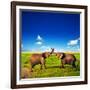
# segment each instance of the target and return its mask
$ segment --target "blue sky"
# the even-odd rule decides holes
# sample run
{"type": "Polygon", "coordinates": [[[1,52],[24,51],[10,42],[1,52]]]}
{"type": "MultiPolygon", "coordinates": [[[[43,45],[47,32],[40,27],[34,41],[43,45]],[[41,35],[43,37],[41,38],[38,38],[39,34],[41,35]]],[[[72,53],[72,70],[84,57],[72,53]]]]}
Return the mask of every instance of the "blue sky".
{"type": "Polygon", "coordinates": [[[22,50],[25,51],[30,51],[34,52],[50,50],[50,48],[55,48],[56,51],[79,51],[80,45],[80,14],[71,13],[51,12],[34,11],[29,11],[23,10],[21,13],[21,37],[22,35],[21,42],[22,50]]]}

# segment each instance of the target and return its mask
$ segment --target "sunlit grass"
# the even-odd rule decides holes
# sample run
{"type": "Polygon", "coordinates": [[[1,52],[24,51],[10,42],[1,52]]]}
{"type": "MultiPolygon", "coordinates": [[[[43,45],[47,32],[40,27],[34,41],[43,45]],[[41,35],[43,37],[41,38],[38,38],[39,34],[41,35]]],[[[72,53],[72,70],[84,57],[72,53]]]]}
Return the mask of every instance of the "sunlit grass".
{"type": "MultiPolygon", "coordinates": [[[[79,58],[80,60],[80,54],[78,53],[76,53],[74,54],[77,59],[76,64],[77,67],[76,68],[72,68],[72,66],[70,65],[65,65],[65,68],[60,68],[61,62],[60,63],[61,59],[60,61],[55,55],[53,55],[46,59],[46,69],[42,68],[44,69],[40,70],[40,65],[36,65],[33,69],[32,75],[30,72],[27,73],[29,74],[27,78],[40,78],[44,77],[42,78],[47,77],[57,77],[72,76],[79,76],[80,74],[80,63],[79,58]]],[[[33,54],[29,52],[24,53],[26,52],[22,53],[21,54],[21,70],[24,68],[28,69],[26,72],[28,71],[30,70],[30,62],[29,64],[30,60],[30,56],[33,54]]],[[[25,71],[24,73],[21,74],[25,74],[25,71]]]]}

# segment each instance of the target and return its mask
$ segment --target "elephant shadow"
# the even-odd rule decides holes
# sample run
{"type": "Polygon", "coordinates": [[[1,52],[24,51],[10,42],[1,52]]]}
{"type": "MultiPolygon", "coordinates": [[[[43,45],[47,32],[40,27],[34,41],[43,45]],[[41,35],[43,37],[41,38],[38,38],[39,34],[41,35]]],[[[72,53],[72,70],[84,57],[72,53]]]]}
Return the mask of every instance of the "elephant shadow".
{"type": "Polygon", "coordinates": [[[47,66],[47,68],[60,68],[60,66],[47,66]]]}

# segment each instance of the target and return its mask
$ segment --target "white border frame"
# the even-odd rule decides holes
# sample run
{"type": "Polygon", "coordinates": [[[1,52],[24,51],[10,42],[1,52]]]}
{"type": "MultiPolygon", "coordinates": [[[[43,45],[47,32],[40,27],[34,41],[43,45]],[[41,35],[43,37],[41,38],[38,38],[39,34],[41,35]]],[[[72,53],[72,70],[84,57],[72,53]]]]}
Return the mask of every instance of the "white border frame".
{"type": "Polygon", "coordinates": [[[85,29],[84,24],[85,21],[84,16],[85,13],[84,9],[80,9],[68,8],[61,8],[47,7],[32,6],[16,6],[16,33],[17,31],[16,38],[16,51],[17,49],[16,54],[16,83],[17,85],[30,84],[36,84],[45,83],[49,83],[64,82],[71,82],[80,81],[84,81],[85,74],[83,73],[85,72],[84,69],[85,68],[84,63],[84,51],[85,53],[84,48],[84,37],[85,39],[84,32],[84,27],[85,29]],[[71,12],[80,13],[80,76],[75,76],[63,77],[59,77],[45,78],[41,78],[27,79],[20,79],[20,71],[19,73],[20,69],[20,59],[19,61],[20,53],[20,48],[19,46],[20,38],[19,34],[20,36],[20,25],[19,27],[20,23],[20,18],[19,20],[20,16],[20,9],[24,9],[31,10],[29,9],[38,10],[43,10],[58,11],[62,11],[71,12]]]}

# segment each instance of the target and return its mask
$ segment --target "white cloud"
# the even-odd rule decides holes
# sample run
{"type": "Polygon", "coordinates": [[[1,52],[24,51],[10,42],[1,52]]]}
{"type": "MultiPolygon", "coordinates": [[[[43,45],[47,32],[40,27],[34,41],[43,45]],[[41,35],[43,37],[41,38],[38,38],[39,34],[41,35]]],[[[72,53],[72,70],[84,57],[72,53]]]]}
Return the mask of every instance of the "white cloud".
{"type": "Polygon", "coordinates": [[[41,36],[39,35],[37,35],[36,41],[37,39],[36,44],[38,45],[42,45],[43,44],[42,40],[43,40],[41,36]]]}
{"type": "Polygon", "coordinates": [[[79,40],[72,40],[70,41],[69,41],[68,45],[74,46],[72,45],[77,45],[78,41],[79,40]]]}
{"type": "Polygon", "coordinates": [[[41,46],[42,49],[49,49],[51,47],[47,46],[41,46]]]}
{"type": "Polygon", "coordinates": [[[44,51],[50,51],[51,50],[50,46],[41,46],[41,49],[44,51]]]}
{"type": "Polygon", "coordinates": [[[55,48],[54,51],[55,52],[59,52],[59,49],[55,48]]]}
{"type": "Polygon", "coordinates": [[[81,39],[79,37],[78,39],[69,41],[67,45],[72,46],[77,45],[79,40],[81,39]]]}
{"type": "Polygon", "coordinates": [[[39,35],[36,37],[38,38],[36,39],[41,41],[42,39],[43,38],[39,35]]]}
{"type": "Polygon", "coordinates": [[[65,52],[67,50],[61,49],[60,48],[60,52],[65,52]]]}
{"type": "Polygon", "coordinates": [[[59,48],[55,48],[55,51],[53,52],[63,52],[66,51],[62,48],[57,49],[59,48]]]}
{"type": "Polygon", "coordinates": [[[77,51],[80,51],[80,48],[78,48],[77,51]]]}
{"type": "Polygon", "coordinates": [[[46,46],[41,46],[41,49],[46,48],[46,46]]]}
{"type": "Polygon", "coordinates": [[[42,45],[42,43],[43,42],[39,41],[35,43],[38,45],[42,45]]]}

